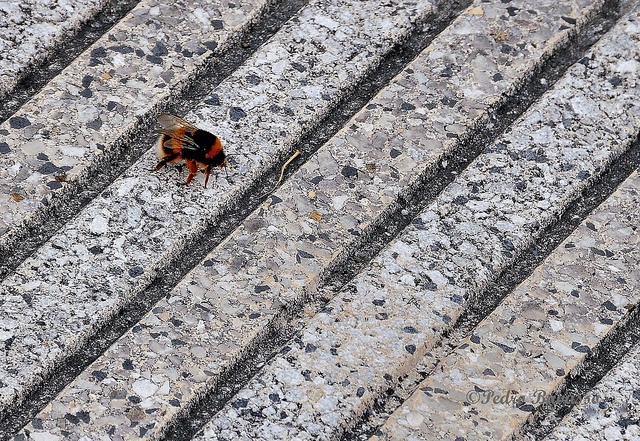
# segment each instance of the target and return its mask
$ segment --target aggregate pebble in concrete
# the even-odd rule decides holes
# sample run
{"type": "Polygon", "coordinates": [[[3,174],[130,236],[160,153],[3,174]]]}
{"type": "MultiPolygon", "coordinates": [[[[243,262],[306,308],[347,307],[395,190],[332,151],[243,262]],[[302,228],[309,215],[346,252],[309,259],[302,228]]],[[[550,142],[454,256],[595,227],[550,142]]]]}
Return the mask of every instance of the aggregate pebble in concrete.
{"type": "MultiPolygon", "coordinates": [[[[452,148],[456,143],[446,130],[430,132],[418,115],[426,115],[435,125],[446,127],[452,119],[465,125],[456,132],[461,135],[485,115],[482,111],[499,101],[504,91],[528,74],[542,54],[553,50],[556,44],[540,45],[544,41],[559,41],[565,32],[560,22],[543,22],[532,18],[544,12],[552,17],[569,7],[549,2],[538,4],[528,18],[511,22],[501,19],[508,6],[483,4],[484,13],[480,16],[474,8],[464,15],[381,93],[336,137],[296,173],[262,208],[247,219],[242,226],[179,285],[168,300],[162,300],[139,324],[116,343],[38,415],[38,425],[26,428],[30,433],[59,434],[66,430],[72,439],[86,433],[101,434],[115,426],[112,436],[135,437],[129,428],[133,421],[149,436],[159,433],[172,415],[211,386],[222,369],[232,362],[286,302],[298,300],[304,292],[312,292],[319,276],[338,252],[365,229],[407,184],[417,172],[424,172],[446,149],[418,145],[424,137],[452,148]],[[482,45],[485,62],[508,78],[495,87],[494,81],[477,82],[478,72],[462,60],[475,59],[478,49],[472,42],[482,45]],[[503,54],[503,43],[483,38],[496,23],[518,35],[511,40],[514,45],[521,42],[523,53],[503,54]],[[469,98],[454,109],[442,98],[442,89],[461,95],[472,87],[477,98],[469,98]],[[441,59],[443,54],[461,59],[460,73],[442,77],[441,72],[449,63],[441,59]],[[64,417],[77,409],[89,412],[90,423],[73,425],[65,422],[64,417]],[[411,113],[409,108],[422,100],[437,103],[432,107],[411,113]],[[380,166],[370,168],[372,161],[380,166]]],[[[316,424],[308,429],[315,436],[338,430],[343,423],[336,415],[331,419],[325,415],[326,428],[316,424]]],[[[587,14],[594,5],[584,2],[573,6],[587,14]]],[[[292,372],[291,377],[297,387],[302,374],[292,372]]],[[[311,354],[318,342],[312,342],[303,349],[311,354]]]]}
{"type": "MultiPolygon", "coordinates": [[[[189,187],[177,186],[186,176],[169,167],[151,175],[148,170],[158,161],[151,150],[17,269],[1,286],[5,295],[0,327],[7,349],[0,354],[0,401],[3,407],[23,396],[56,361],[79,345],[156,275],[174,269],[164,267],[172,257],[190,246],[190,238],[226,205],[241,197],[249,183],[262,177],[264,163],[279,161],[284,151],[290,150],[304,128],[330,110],[332,105],[371,68],[375,67],[385,53],[412,30],[413,22],[434,11],[431,1],[397,2],[383,6],[369,2],[325,1],[309,4],[245,64],[219,86],[187,119],[219,135],[237,164],[230,172],[233,184],[220,176],[204,190],[202,174],[189,187]],[[197,115],[209,115],[206,121],[197,115]]],[[[316,263],[309,256],[313,245],[301,245],[294,255],[280,257],[290,265],[298,259],[311,269],[316,263]]],[[[232,273],[243,262],[235,252],[232,273]]]]}
{"type": "Polygon", "coordinates": [[[266,0],[251,0],[239,3],[217,0],[206,0],[191,8],[182,1],[165,3],[154,0],[145,0],[140,3],[122,20],[52,80],[36,95],[0,126],[0,242],[8,231],[20,228],[22,223],[43,210],[46,205],[66,202],[50,197],[70,185],[81,185],[87,167],[100,163],[101,158],[120,138],[125,139],[138,124],[138,119],[155,112],[156,108],[187,83],[213,54],[222,51],[264,8],[266,0]]]}
{"type": "Polygon", "coordinates": [[[107,4],[107,0],[92,1],[82,0],[49,0],[43,1],[25,0],[17,2],[2,1],[0,7],[0,100],[13,89],[28,69],[36,65],[48,56],[52,48],[64,41],[65,37],[80,27],[82,23],[89,20],[107,4]]]}
{"type": "MultiPolygon", "coordinates": [[[[633,102],[638,90],[637,77],[632,69],[612,83],[608,79],[626,70],[626,60],[637,58],[640,50],[634,14],[614,32],[579,64],[506,135],[474,162],[370,267],[308,323],[300,339],[292,342],[206,426],[198,440],[233,439],[328,439],[326,428],[344,425],[370,407],[374,399],[396,384],[437,343],[443,332],[453,324],[469,298],[482,289],[567,204],[569,196],[585,186],[585,171],[592,175],[637,136],[640,125],[640,106],[633,102]],[[610,138],[606,133],[627,127],[627,132],[610,138]]],[[[534,395],[537,389],[549,393],[554,381],[560,381],[617,320],[623,316],[640,280],[638,266],[638,178],[636,174],[601,210],[594,214],[546,265],[518,290],[496,318],[480,328],[459,350],[464,356],[444,360],[439,371],[383,429],[380,439],[501,439],[501,428],[523,423],[530,410],[512,408],[513,420],[504,408],[492,407],[490,434],[483,434],[487,415],[476,408],[458,405],[468,392],[491,389],[505,396],[511,388],[534,395]],[[525,366],[517,378],[518,365],[525,366]]]]}
{"type": "MultiPolygon", "coordinates": [[[[545,440],[550,441],[584,441],[597,439],[610,441],[629,440],[635,441],[640,440],[640,346],[636,345],[622,360],[615,368],[604,377],[560,423],[545,440]]],[[[636,175],[636,191],[640,182],[636,175]]]]}

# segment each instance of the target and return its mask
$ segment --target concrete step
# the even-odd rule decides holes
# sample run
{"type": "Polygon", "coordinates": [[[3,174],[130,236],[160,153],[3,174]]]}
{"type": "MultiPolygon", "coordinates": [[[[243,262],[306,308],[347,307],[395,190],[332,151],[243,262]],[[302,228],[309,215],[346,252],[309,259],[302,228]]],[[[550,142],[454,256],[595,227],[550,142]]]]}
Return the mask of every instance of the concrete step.
{"type": "MultiPolygon", "coordinates": [[[[584,396],[576,406],[545,439],[549,441],[602,439],[607,440],[632,440],[640,438],[640,411],[639,407],[640,399],[639,395],[640,387],[640,346],[636,345],[606,377],[594,388],[584,396]]],[[[635,188],[640,183],[636,174],[635,188]]]]}
{"type": "Polygon", "coordinates": [[[109,0],[103,0],[92,2],[84,0],[76,0],[62,3],[54,2],[0,2],[0,15],[2,22],[0,29],[0,99],[4,99],[8,93],[12,91],[19,81],[27,75],[47,58],[52,56],[56,46],[61,44],[68,36],[80,28],[83,23],[91,21],[95,15],[109,4],[109,0]]]}
{"type": "Polygon", "coordinates": [[[228,179],[223,171],[209,179],[209,189],[200,173],[189,187],[175,185],[184,181],[187,171],[166,167],[155,174],[148,172],[157,162],[151,145],[151,123],[160,110],[183,100],[189,83],[209,74],[215,60],[231,52],[252,23],[288,4],[243,3],[247,14],[232,15],[239,5],[206,3],[202,10],[140,4],[65,70],[77,75],[90,64],[127,55],[145,60],[157,93],[131,73],[124,90],[105,89],[117,112],[130,118],[119,128],[101,106],[96,77],[72,100],[93,99],[101,125],[86,132],[87,126],[69,126],[53,136],[66,145],[40,140],[34,145],[23,134],[36,120],[52,125],[43,109],[59,108],[70,92],[62,76],[47,85],[55,90],[46,100],[40,92],[8,122],[6,156],[16,170],[39,158],[67,176],[43,194],[37,194],[51,180],[32,167],[23,185],[0,171],[8,203],[39,203],[9,222],[1,239],[7,255],[25,254],[8,265],[0,285],[0,439],[346,439],[376,437],[430,439],[455,435],[491,439],[529,430],[524,421],[538,411],[533,402],[519,402],[519,409],[437,401],[442,390],[456,396],[476,384],[475,370],[497,384],[556,393],[569,375],[581,375],[577,367],[608,332],[629,318],[625,307],[636,303],[617,278],[610,285],[581,284],[575,297],[567,287],[594,264],[597,278],[618,272],[628,288],[638,281],[634,247],[635,175],[574,234],[603,234],[568,240],[461,341],[452,344],[458,320],[491,295],[490,288],[536,241],[545,240],[557,221],[585,193],[606,193],[611,170],[624,169],[618,157],[638,166],[637,9],[620,19],[612,5],[603,0],[475,2],[467,8],[450,1],[313,1],[299,10],[290,5],[292,19],[220,82],[201,82],[205,89],[184,119],[220,136],[231,159],[228,179]],[[345,101],[357,101],[357,89],[383,74],[389,63],[405,67],[335,134],[324,125],[345,111],[345,101]],[[57,231],[36,237],[33,251],[19,241],[59,209],[68,216],[57,231]],[[78,197],[103,165],[108,185],[82,209],[78,197]],[[547,299],[568,304],[551,317],[537,317],[547,299]],[[124,150],[133,164],[118,177],[111,163],[124,150]],[[272,195],[281,167],[297,149],[285,182],[272,195]],[[80,137],[91,147],[83,156],[67,159],[61,149],[81,149],[80,137]],[[414,60],[393,50],[428,44],[414,60]],[[105,50],[123,42],[138,41],[133,52],[105,50]],[[554,367],[553,375],[539,374],[545,353],[554,367]],[[151,76],[151,69],[182,72],[170,78],[151,76]],[[202,52],[185,47],[215,35],[202,52]],[[144,100],[136,100],[130,89],[139,81],[144,100]],[[592,49],[586,49],[609,25],[615,25],[592,49]],[[135,148],[132,133],[146,136],[135,148]],[[320,133],[329,140],[323,145],[314,138],[320,133]],[[395,412],[394,400],[408,398],[395,412]]]}

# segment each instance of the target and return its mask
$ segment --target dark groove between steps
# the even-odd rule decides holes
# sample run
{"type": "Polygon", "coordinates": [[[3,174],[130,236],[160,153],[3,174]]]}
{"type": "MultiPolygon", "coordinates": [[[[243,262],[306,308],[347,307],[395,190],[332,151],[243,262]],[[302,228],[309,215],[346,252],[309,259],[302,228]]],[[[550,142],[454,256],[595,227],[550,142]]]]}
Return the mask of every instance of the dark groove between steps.
{"type": "MultiPolygon", "coordinates": [[[[0,414],[0,440],[6,440],[25,425],[52,399],[87,366],[100,356],[104,350],[139,320],[159,298],[163,297],[189,270],[181,266],[179,271],[166,271],[165,276],[170,282],[163,285],[163,292],[155,291],[153,296],[145,296],[121,312],[110,327],[102,330],[101,334],[92,338],[82,349],[63,360],[32,390],[24,400],[0,414]]],[[[288,20],[307,4],[308,0],[285,0],[272,3],[231,49],[214,62],[208,64],[204,73],[187,89],[182,91],[179,97],[172,100],[172,105],[163,108],[178,114],[184,114],[204,98],[209,91],[233,72],[245,61],[288,20]]],[[[155,122],[149,117],[147,122],[142,122],[133,137],[138,139],[136,147],[128,149],[123,141],[123,158],[102,165],[107,170],[115,170],[107,176],[97,176],[91,187],[74,193],[72,202],[60,210],[59,217],[46,220],[43,226],[27,229],[23,239],[29,243],[12,255],[10,249],[0,249],[0,261],[10,257],[11,266],[15,267],[87,204],[154,143],[157,135],[151,128],[155,122]],[[34,240],[29,234],[38,235],[34,240]]],[[[9,271],[5,268],[0,268],[0,280],[8,275],[9,271]]],[[[203,249],[199,252],[204,255],[208,252],[203,249]]],[[[228,226],[230,231],[235,223],[228,226]]]]}
{"type": "Polygon", "coordinates": [[[79,55],[96,41],[138,4],[140,0],[127,0],[123,1],[113,0],[105,5],[101,11],[96,12],[94,16],[88,18],[75,32],[74,36],[67,36],[61,43],[54,47],[43,60],[27,67],[21,75],[15,87],[4,96],[0,96],[0,123],[4,122],[65,68],[79,55]]]}

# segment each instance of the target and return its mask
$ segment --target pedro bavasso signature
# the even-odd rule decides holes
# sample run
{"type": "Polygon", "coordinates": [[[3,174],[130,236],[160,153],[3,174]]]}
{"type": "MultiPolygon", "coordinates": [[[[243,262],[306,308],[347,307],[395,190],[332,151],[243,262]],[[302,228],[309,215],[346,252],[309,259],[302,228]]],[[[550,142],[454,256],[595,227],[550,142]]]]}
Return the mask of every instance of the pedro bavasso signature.
{"type": "MultiPolygon", "coordinates": [[[[520,408],[524,405],[552,405],[556,404],[573,405],[581,401],[584,397],[551,395],[543,390],[537,390],[524,394],[512,390],[504,391],[498,391],[488,390],[484,391],[472,390],[467,392],[466,397],[466,401],[470,404],[486,404],[505,405],[520,408]]],[[[591,404],[597,404],[599,401],[596,396],[592,396],[591,400],[591,404]]]]}

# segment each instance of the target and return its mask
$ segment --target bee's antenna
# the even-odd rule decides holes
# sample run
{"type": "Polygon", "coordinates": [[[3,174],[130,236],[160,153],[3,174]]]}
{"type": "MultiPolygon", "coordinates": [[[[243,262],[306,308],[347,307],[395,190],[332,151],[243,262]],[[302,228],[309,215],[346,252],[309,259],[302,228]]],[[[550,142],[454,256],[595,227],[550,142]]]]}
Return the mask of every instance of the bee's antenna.
{"type": "Polygon", "coordinates": [[[230,162],[228,161],[228,157],[231,155],[226,155],[224,162],[221,165],[222,169],[223,167],[225,171],[225,175],[228,182],[232,182],[229,180],[228,169],[229,167],[230,169],[230,162]]]}
{"type": "Polygon", "coordinates": [[[233,168],[232,165],[232,161],[231,163],[228,159],[234,156],[237,156],[234,154],[226,154],[225,157],[224,164],[223,162],[223,167],[233,168]]]}

